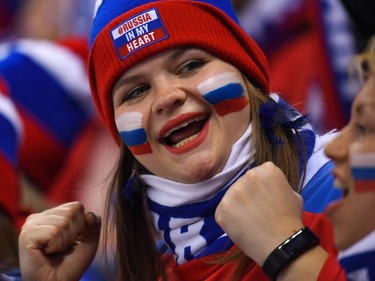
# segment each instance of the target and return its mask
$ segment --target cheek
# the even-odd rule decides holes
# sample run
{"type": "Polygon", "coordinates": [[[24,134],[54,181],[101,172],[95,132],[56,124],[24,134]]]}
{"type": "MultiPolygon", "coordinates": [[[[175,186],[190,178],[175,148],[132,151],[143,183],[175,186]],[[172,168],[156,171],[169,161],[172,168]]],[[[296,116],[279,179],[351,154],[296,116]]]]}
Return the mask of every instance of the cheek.
{"type": "Polygon", "coordinates": [[[364,232],[363,228],[366,225],[363,223],[364,217],[366,215],[363,211],[361,206],[359,206],[360,202],[358,202],[356,197],[351,194],[345,200],[339,208],[333,215],[331,218],[334,226],[334,232],[335,246],[342,250],[347,248],[357,241],[358,234],[364,232]]]}
{"type": "Polygon", "coordinates": [[[227,72],[214,76],[213,76],[199,84],[197,88],[207,102],[212,105],[219,116],[224,116],[228,114],[233,112],[237,112],[243,110],[249,103],[248,99],[245,94],[246,92],[238,76],[233,72],[227,72]]]}
{"type": "Polygon", "coordinates": [[[373,215],[375,211],[375,192],[366,192],[368,193],[353,194],[350,204],[348,207],[348,212],[347,216],[351,218],[351,223],[346,225],[348,228],[351,227],[355,234],[355,240],[357,240],[364,236],[370,232],[375,229],[375,221],[373,215]]]}
{"type": "Polygon", "coordinates": [[[152,150],[150,144],[147,139],[147,134],[145,129],[143,128],[142,123],[143,115],[138,112],[127,112],[122,114],[116,118],[116,125],[122,139],[134,155],[140,155],[152,153],[152,150]]]}

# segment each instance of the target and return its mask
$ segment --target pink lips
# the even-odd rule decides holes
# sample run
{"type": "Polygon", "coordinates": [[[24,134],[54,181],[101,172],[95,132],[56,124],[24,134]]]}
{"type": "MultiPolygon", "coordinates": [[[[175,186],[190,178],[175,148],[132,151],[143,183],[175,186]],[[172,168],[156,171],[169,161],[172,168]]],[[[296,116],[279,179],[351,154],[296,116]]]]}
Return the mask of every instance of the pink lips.
{"type": "MultiPolygon", "coordinates": [[[[163,144],[167,150],[174,154],[181,154],[191,150],[195,148],[201,144],[206,138],[208,133],[209,123],[207,121],[197,137],[189,142],[185,144],[180,147],[174,147],[163,144]]],[[[167,122],[159,132],[159,139],[163,139],[164,135],[171,130],[176,127],[183,123],[187,122],[195,118],[204,116],[206,115],[200,112],[196,112],[194,113],[189,113],[183,114],[174,119],[167,122]]]]}

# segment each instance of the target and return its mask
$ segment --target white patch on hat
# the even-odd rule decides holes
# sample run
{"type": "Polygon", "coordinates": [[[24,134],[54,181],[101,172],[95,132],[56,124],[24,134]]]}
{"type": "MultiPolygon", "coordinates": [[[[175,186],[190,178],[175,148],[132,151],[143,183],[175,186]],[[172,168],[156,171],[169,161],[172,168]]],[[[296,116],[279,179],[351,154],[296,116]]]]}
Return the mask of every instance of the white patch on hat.
{"type": "Polygon", "coordinates": [[[95,18],[98,10],[101,5],[103,1],[104,0],[97,0],[95,4],[93,16],[93,18],[95,18]]]}
{"type": "Polygon", "coordinates": [[[141,49],[157,42],[168,38],[168,35],[163,23],[156,8],[144,11],[127,19],[111,30],[111,34],[115,48],[116,48],[119,58],[122,60],[126,58],[135,52],[141,49]]]}

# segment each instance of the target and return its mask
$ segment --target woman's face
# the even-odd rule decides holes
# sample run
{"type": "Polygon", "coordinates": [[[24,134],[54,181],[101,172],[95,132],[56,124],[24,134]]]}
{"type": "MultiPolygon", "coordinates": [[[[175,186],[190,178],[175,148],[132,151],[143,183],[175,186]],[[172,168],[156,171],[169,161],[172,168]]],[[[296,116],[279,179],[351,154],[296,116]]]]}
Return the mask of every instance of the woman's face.
{"type": "Polygon", "coordinates": [[[139,162],[155,175],[184,183],[195,183],[210,178],[222,170],[229,156],[232,146],[241,136],[249,125],[250,115],[248,94],[244,81],[239,71],[231,65],[217,58],[202,50],[193,48],[177,48],[162,53],[140,63],[126,72],[117,82],[113,90],[113,101],[117,128],[122,138],[139,162]]]}
{"type": "Polygon", "coordinates": [[[370,75],[361,91],[355,100],[352,106],[352,115],[349,124],[344,128],[339,136],[330,144],[326,148],[325,152],[335,163],[335,168],[333,172],[336,180],[335,182],[337,187],[343,190],[343,199],[333,204],[327,208],[326,212],[333,223],[334,227],[335,245],[340,249],[345,249],[352,245],[375,229],[375,159],[375,75],[370,75]]]}

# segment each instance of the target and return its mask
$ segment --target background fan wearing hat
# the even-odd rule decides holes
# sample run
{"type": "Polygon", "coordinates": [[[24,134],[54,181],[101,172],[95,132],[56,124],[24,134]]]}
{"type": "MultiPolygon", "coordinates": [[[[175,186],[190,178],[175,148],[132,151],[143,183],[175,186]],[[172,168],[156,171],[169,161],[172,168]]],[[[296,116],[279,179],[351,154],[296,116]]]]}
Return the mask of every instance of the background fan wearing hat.
{"type": "MultiPolygon", "coordinates": [[[[25,1],[21,3],[14,0],[2,0],[0,4],[0,13],[9,16],[1,27],[0,38],[0,71],[2,78],[3,92],[14,106],[20,119],[22,129],[22,139],[14,143],[14,161],[9,162],[17,173],[10,174],[7,168],[0,171],[3,179],[1,187],[5,191],[0,194],[0,202],[9,202],[5,209],[12,203],[14,209],[19,208],[18,213],[12,212],[13,225],[18,226],[13,229],[13,240],[16,242],[25,215],[67,202],[79,199],[85,201],[94,211],[101,212],[102,190],[104,183],[103,171],[112,166],[111,147],[116,147],[94,112],[87,79],[86,65],[88,52],[87,39],[81,35],[82,30],[77,27],[77,21],[84,22],[84,17],[78,17],[73,21],[62,22],[61,17],[74,2],[75,13],[79,14],[78,1],[25,1]],[[5,180],[13,175],[18,187],[5,180]],[[46,18],[45,12],[56,15],[54,19],[46,18]],[[101,156],[104,151],[107,159],[103,161],[101,156]],[[51,7],[58,10],[58,14],[50,10],[51,7]],[[13,194],[17,194],[17,200],[13,200],[13,194]],[[8,12],[8,7],[12,7],[12,13],[8,12]],[[38,16],[38,24],[33,21],[38,16]],[[36,28],[42,25],[49,28],[36,28]],[[90,182],[90,188],[86,189],[88,182],[90,182]],[[37,14],[34,9],[40,9],[37,14]],[[92,143],[96,144],[93,150],[92,143]]],[[[2,239],[0,245],[12,250],[12,262],[2,257],[0,260],[1,272],[18,267],[18,249],[6,239],[2,239]]],[[[1,127],[0,133],[4,143],[14,137],[6,127],[1,127]]],[[[5,230],[5,224],[1,223],[1,231],[5,230]]],[[[102,278],[97,274],[96,279],[102,278]]],[[[89,8],[86,2],[85,9],[89,8]]]]}
{"type": "MultiPolygon", "coordinates": [[[[269,89],[267,62],[261,50],[239,25],[230,1],[121,1],[106,0],[98,2],[90,40],[89,75],[91,90],[98,111],[121,151],[107,203],[107,242],[115,233],[116,245],[116,280],[264,280],[272,279],[285,280],[344,280],[343,274],[336,260],[333,246],[331,226],[321,212],[328,203],[341,195],[332,188],[331,163],[323,155],[323,147],[335,134],[330,134],[319,137],[312,129],[307,118],[299,113],[269,89]],[[226,204],[216,211],[219,202],[240,186],[247,186],[252,191],[247,235],[239,237],[227,235],[221,227],[223,210],[236,210],[236,204],[245,204],[240,197],[237,202],[226,204]],[[285,173],[287,181],[269,184],[267,190],[258,187],[257,180],[267,180],[269,174],[285,173]],[[275,264],[269,264],[279,246],[285,244],[291,247],[290,257],[275,264]],[[111,231],[110,222],[114,222],[115,232],[111,231]],[[305,203],[303,213],[302,196],[305,203]]],[[[29,217],[24,226],[20,238],[21,267],[24,280],[78,280],[95,254],[99,238],[101,220],[92,213],[85,211],[81,203],[71,202],[29,217]],[[51,269],[48,264],[58,260],[60,265],[51,269]]]]}
{"type": "MultiPolygon", "coordinates": [[[[101,199],[104,178],[102,172],[112,165],[111,149],[107,148],[115,145],[103,128],[93,110],[93,105],[89,92],[85,67],[87,51],[87,41],[77,38],[70,38],[54,42],[43,40],[17,40],[8,45],[8,49],[5,56],[0,61],[0,71],[7,89],[8,97],[14,104],[19,115],[23,129],[22,139],[17,148],[16,168],[20,191],[19,207],[28,212],[39,212],[62,203],[80,199],[85,201],[95,210],[100,212],[101,204],[91,202],[94,198],[101,199]],[[97,158],[102,151],[106,151],[106,159],[101,161],[97,158]],[[104,149],[99,147],[97,145],[104,145],[104,149]],[[97,144],[94,151],[93,143],[97,144]],[[89,182],[91,187],[87,188],[89,182]]],[[[4,192],[0,195],[1,199],[8,200],[9,194],[4,192]]],[[[1,129],[1,133],[6,140],[8,133],[1,129]]],[[[4,181],[2,188],[12,190],[4,181]]]]}
{"type": "Polygon", "coordinates": [[[350,118],[350,106],[357,89],[351,84],[347,71],[350,60],[357,51],[354,34],[350,24],[350,19],[340,0],[283,0],[277,1],[245,0],[239,14],[239,19],[243,27],[261,47],[265,51],[270,67],[270,85],[273,90],[285,94],[286,100],[303,112],[309,112],[314,127],[320,134],[329,130],[342,128],[350,118]]]}
{"type": "Polygon", "coordinates": [[[351,105],[358,90],[351,82],[348,73],[349,64],[353,56],[364,48],[375,28],[375,21],[372,16],[375,7],[375,3],[370,0],[360,0],[355,3],[345,0],[270,0],[266,1],[258,0],[234,0],[236,6],[240,23],[250,36],[259,44],[266,55],[270,66],[270,85],[273,90],[283,93],[286,100],[294,105],[303,112],[309,112],[315,129],[320,133],[333,129],[340,129],[349,121],[351,105]]]}

